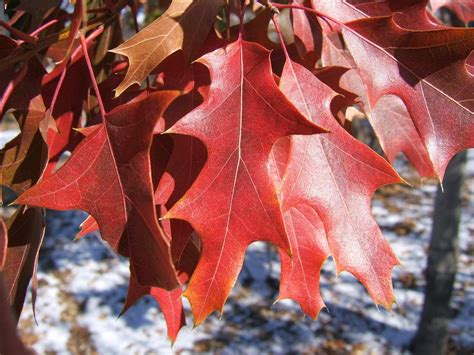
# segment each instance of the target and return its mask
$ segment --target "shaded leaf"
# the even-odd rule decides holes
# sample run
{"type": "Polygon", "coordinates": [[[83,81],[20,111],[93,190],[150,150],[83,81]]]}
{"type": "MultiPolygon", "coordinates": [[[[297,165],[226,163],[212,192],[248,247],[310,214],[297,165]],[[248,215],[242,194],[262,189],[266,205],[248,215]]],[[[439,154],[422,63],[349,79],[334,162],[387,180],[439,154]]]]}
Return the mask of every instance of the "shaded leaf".
{"type": "MultiPolygon", "coordinates": [[[[291,9],[291,16],[295,41],[296,48],[302,60],[303,65],[308,68],[314,68],[321,55],[322,45],[322,36],[320,27],[314,15],[305,12],[297,9],[291,9]]],[[[304,0],[298,0],[294,2],[297,5],[310,7],[304,0]]]]}
{"type": "Polygon", "coordinates": [[[89,95],[89,89],[92,84],[90,78],[83,74],[88,72],[83,53],[81,51],[80,55],[76,55],[67,67],[58,66],[50,73],[43,78],[42,85],[42,96],[48,111],[45,115],[51,115],[55,120],[56,130],[52,129],[48,130],[47,138],[49,151],[49,157],[48,166],[45,174],[50,175],[53,171],[63,152],[67,150],[72,151],[79,143],[83,137],[81,133],[72,128],[80,128],[80,122],[82,115],[84,102],[86,102],[89,95]],[[50,111],[54,94],[61,76],[64,69],[66,72],[53,111],[50,111]]]}
{"type": "Polygon", "coordinates": [[[14,310],[17,320],[22,311],[27,289],[31,279],[33,278],[33,306],[36,298],[36,271],[40,247],[44,236],[45,228],[44,220],[42,210],[38,208],[27,208],[21,207],[17,211],[7,222],[8,234],[8,248],[3,270],[8,299],[14,310]]]}
{"type": "Polygon", "coordinates": [[[116,96],[120,95],[125,89],[135,83],[139,84],[149,75],[152,70],[168,56],[178,50],[183,50],[186,61],[190,61],[198,51],[214,23],[217,14],[224,4],[223,0],[174,0],[164,14],[148,26],[118,47],[112,50],[115,53],[125,55],[129,60],[129,66],[126,76],[116,90],[116,96]]]}
{"type": "Polygon", "coordinates": [[[155,287],[148,287],[140,285],[135,278],[131,275],[129,282],[127,297],[121,313],[122,314],[126,313],[131,306],[144,296],[151,295],[159,305],[162,311],[166,321],[168,338],[173,342],[175,341],[179,331],[186,323],[182,300],[182,292],[181,288],[177,288],[171,291],[169,291],[155,287]]]}
{"type": "Polygon", "coordinates": [[[102,236],[112,247],[130,258],[132,272],[139,282],[145,285],[154,285],[169,289],[178,286],[169,251],[169,244],[157,222],[154,208],[149,155],[153,128],[164,109],[177,95],[172,92],[159,92],[145,99],[122,106],[107,114],[105,122],[101,124],[80,143],[64,166],[54,174],[46,178],[18,198],[18,203],[45,207],[58,210],[81,209],[92,215],[99,226],[102,236]]]}
{"type": "Polygon", "coordinates": [[[16,114],[19,118],[19,122],[21,133],[11,141],[6,144],[4,148],[0,150],[0,166],[1,170],[0,177],[0,185],[4,185],[9,187],[18,194],[22,193],[38,181],[41,176],[46,165],[48,152],[46,146],[39,128],[40,123],[44,118],[44,111],[29,110],[31,111],[17,111],[16,114]]]}

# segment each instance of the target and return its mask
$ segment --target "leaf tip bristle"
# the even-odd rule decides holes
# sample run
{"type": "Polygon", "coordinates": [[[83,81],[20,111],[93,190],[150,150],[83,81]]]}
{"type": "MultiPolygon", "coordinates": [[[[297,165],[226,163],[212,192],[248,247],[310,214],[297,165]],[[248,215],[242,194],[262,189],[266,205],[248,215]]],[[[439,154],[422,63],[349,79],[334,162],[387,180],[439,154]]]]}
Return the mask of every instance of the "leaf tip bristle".
{"type": "Polygon", "coordinates": [[[323,305],[321,308],[320,312],[324,310],[325,311],[329,314],[330,314],[330,310],[329,309],[324,302],[323,305]]]}
{"type": "Polygon", "coordinates": [[[13,201],[8,204],[7,207],[11,207],[17,205],[24,205],[25,203],[24,199],[22,199],[22,196],[20,196],[13,201]]]}
{"type": "Polygon", "coordinates": [[[160,221],[171,219],[173,218],[172,214],[171,213],[170,214],[171,210],[168,210],[164,215],[159,218],[159,222],[160,221]]]}
{"type": "Polygon", "coordinates": [[[174,128],[176,126],[174,125],[165,130],[160,133],[160,135],[170,134],[177,133],[174,128]]]}
{"type": "Polygon", "coordinates": [[[176,341],[177,336],[176,338],[176,336],[169,335],[167,336],[169,343],[170,341],[170,348],[172,349],[176,341]]]}
{"type": "Polygon", "coordinates": [[[394,313],[393,308],[394,305],[397,304],[395,297],[392,297],[392,299],[386,302],[378,304],[376,304],[378,310],[380,311],[379,305],[386,309],[390,314],[392,314],[394,313]]]}
{"type": "Polygon", "coordinates": [[[113,90],[114,94],[114,99],[118,98],[121,94],[123,92],[119,89],[120,87],[119,85],[119,87],[113,90]]]}
{"type": "Polygon", "coordinates": [[[402,177],[402,176],[398,174],[398,173],[397,171],[397,175],[399,179],[401,184],[408,185],[409,187],[413,187],[413,184],[412,184],[407,180],[402,177]]]}

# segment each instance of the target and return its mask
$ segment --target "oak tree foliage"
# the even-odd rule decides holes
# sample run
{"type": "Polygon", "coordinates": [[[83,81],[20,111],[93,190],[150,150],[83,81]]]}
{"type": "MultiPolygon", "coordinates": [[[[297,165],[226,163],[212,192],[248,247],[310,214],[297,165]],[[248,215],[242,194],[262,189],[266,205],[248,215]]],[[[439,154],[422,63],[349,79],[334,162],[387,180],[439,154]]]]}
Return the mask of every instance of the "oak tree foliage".
{"type": "Polygon", "coordinates": [[[162,15],[140,30],[136,19],[143,3],[132,0],[75,0],[65,5],[55,0],[21,1],[6,1],[5,17],[0,23],[0,67],[1,117],[14,116],[22,132],[0,150],[1,184],[17,193],[17,212],[4,223],[0,235],[0,266],[5,276],[11,304],[19,316],[30,278],[36,293],[35,273],[45,226],[44,208],[60,210],[80,209],[88,213],[77,238],[97,230],[103,241],[119,254],[129,259],[131,276],[124,312],[143,295],[152,295],[163,309],[171,339],[175,339],[185,321],[181,295],[190,300],[195,324],[201,324],[212,311],[221,311],[241,269],[247,247],[256,240],[271,243],[278,249],[282,265],[279,299],[292,298],[314,319],[325,304],[319,293],[319,275],[323,262],[331,255],[339,272],[349,271],[364,285],[374,302],[390,309],[395,301],[390,273],[399,262],[370,212],[371,195],[382,185],[404,182],[391,165],[397,153],[404,153],[422,177],[437,177],[441,183],[448,163],[456,153],[474,146],[474,30],[446,27],[436,20],[433,11],[442,6],[449,7],[466,23],[474,18],[474,8],[469,2],[414,0],[296,0],[272,2],[268,0],[175,0],[160,2],[162,15]],[[356,106],[369,119],[386,154],[382,157],[350,135],[345,111],[356,106]],[[60,159],[65,151],[73,152],[63,166],[60,159]],[[129,19],[137,32],[130,36],[129,19]]]}

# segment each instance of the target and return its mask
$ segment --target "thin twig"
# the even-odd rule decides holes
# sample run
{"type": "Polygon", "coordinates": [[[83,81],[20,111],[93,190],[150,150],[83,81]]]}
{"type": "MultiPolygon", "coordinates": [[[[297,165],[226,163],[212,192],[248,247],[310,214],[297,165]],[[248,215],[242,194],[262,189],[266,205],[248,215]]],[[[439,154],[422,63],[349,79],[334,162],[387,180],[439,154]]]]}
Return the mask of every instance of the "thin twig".
{"type": "Polygon", "coordinates": [[[30,35],[19,30],[7,23],[2,20],[0,20],[0,26],[4,27],[7,30],[16,37],[25,42],[31,44],[35,45],[37,41],[38,40],[34,37],[30,35]]]}
{"type": "Polygon", "coordinates": [[[3,111],[6,104],[11,94],[18,83],[22,81],[26,74],[28,70],[28,66],[26,62],[25,64],[21,70],[18,74],[13,80],[8,83],[7,87],[2,95],[2,97],[0,101],[0,115],[3,115],[3,111]]]}
{"type": "MultiPolygon", "coordinates": [[[[57,33],[52,34],[40,40],[38,40],[33,49],[30,44],[15,49],[15,52],[4,59],[0,60],[0,71],[7,69],[18,62],[27,61],[38,53],[58,42],[66,40],[69,36],[69,29],[65,29],[57,33]]],[[[100,20],[96,19],[89,22],[87,27],[83,28],[83,30],[88,30],[93,29],[95,25],[100,26],[98,25],[108,26],[117,16],[124,7],[128,5],[129,0],[119,0],[113,9],[106,16],[102,16],[100,20]]]]}
{"type": "Polygon", "coordinates": [[[238,4],[239,13],[240,27],[239,35],[239,39],[244,39],[245,37],[244,19],[244,15],[246,7],[245,1],[243,5],[242,4],[241,0],[236,0],[238,4]]]}
{"type": "Polygon", "coordinates": [[[272,17],[272,20],[274,24],[276,33],[278,34],[282,47],[285,57],[287,61],[290,61],[290,57],[288,53],[284,39],[282,34],[276,17],[277,15],[278,14],[274,14],[272,17]]]}
{"type": "Polygon", "coordinates": [[[59,20],[58,19],[54,19],[46,23],[39,27],[30,34],[31,36],[35,36],[35,37],[41,32],[45,30],[51,26],[59,22],[59,20]]]}
{"type": "Polygon", "coordinates": [[[105,121],[105,116],[106,114],[102,99],[97,83],[90,58],[88,53],[86,40],[83,34],[81,32],[80,35],[80,40],[82,48],[84,53],[84,57],[86,61],[89,73],[93,86],[94,90],[96,94],[99,106],[100,111],[103,121],[105,121]]]}
{"type": "MultiPolygon", "coordinates": [[[[83,47],[81,45],[75,49],[69,60],[62,70],[61,75],[56,86],[50,106],[48,112],[49,116],[53,116],[54,109],[63,83],[69,66],[83,51],[83,47]]],[[[86,38],[86,45],[88,45],[103,32],[103,28],[98,28],[86,38]]]]}
{"type": "Polygon", "coordinates": [[[271,2],[271,5],[275,7],[280,9],[283,8],[295,9],[302,10],[308,12],[314,13],[315,15],[324,19],[327,19],[339,25],[344,25],[344,24],[337,20],[315,9],[297,5],[280,4],[278,3],[271,2]]]}

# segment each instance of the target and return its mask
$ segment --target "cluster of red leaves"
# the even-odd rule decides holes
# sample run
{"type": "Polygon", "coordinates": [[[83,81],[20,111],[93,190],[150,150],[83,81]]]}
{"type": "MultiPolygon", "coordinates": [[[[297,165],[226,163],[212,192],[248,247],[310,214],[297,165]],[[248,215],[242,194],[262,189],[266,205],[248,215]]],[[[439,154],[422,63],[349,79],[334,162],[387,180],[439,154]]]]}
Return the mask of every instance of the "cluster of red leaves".
{"type": "MultiPolygon", "coordinates": [[[[189,299],[196,324],[200,324],[213,310],[221,311],[242,267],[247,246],[255,241],[266,241],[278,247],[282,265],[279,299],[292,298],[314,319],[324,305],[318,290],[321,266],[330,254],[339,272],[348,271],[361,281],[375,302],[390,309],[394,301],[391,279],[392,268],[399,263],[370,213],[370,199],[379,186],[403,181],[389,163],[402,151],[423,177],[437,176],[441,182],[448,162],[457,152],[474,146],[474,30],[441,26],[427,10],[427,0],[318,0],[284,3],[211,0],[172,0],[159,18],[124,42],[119,13],[128,6],[134,16],[138,8],[134,1],[109,0],[75,1],[71,14],[60,7],[60,0],[41,0],[33,9],[26,0],[11,11],[11,20],[1,23],[12,36],[0,36],[0,66],[1,114],[14,114],[22,133],[0,150],[1,182],[19,195],[17,213],[5,223],[9,232],[0,234],[0,261],[8,283],[10,300],[19,316],[30,277],[34,283],[38,252],[44,233],[43,208],[62,210],[80,209],[90,213],[77,237],[98,229],[103,240],[130,261],[130,284],[124,312],[141,296],[150,294],[160,303],[169,327],[169,335],[173,340],[184,323],[181,295],[189,299]],[[344,113],[349,106],[358,106],[371,121],[388,161],[350,135],[344,113]],[[61,168],[57,164],[65,151],[73,153],[61,168]]],[[[450,6],[465,22],[473,18],[473,6],[455,1],[434,1],[433,7],[450,6]]]]}

